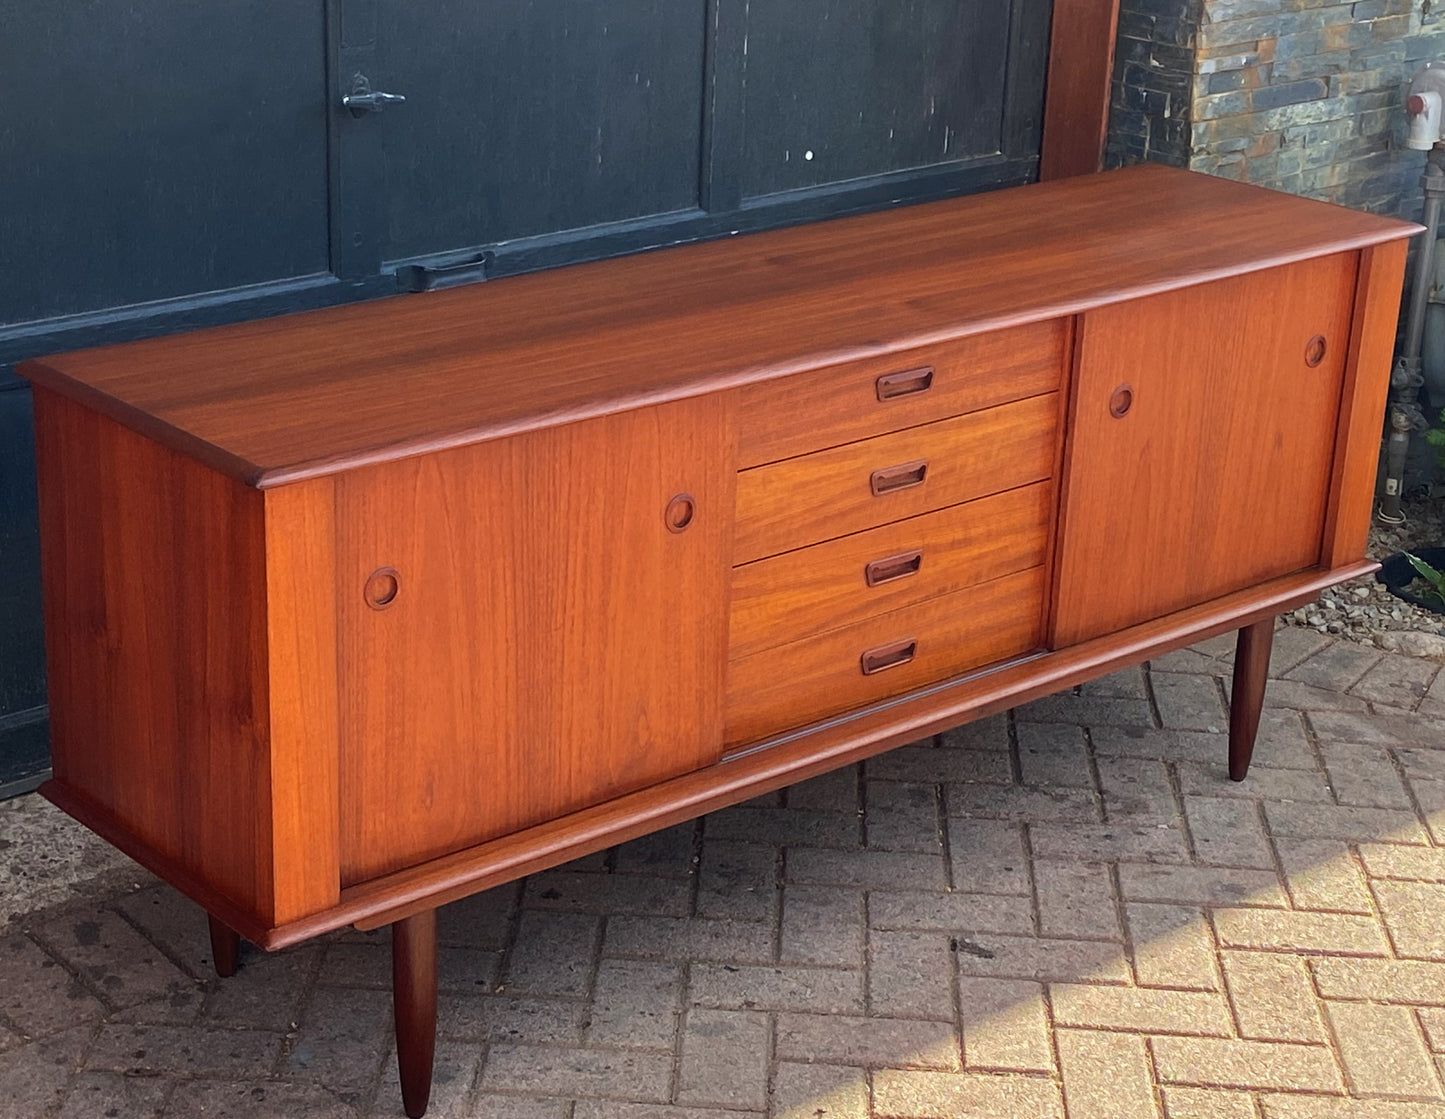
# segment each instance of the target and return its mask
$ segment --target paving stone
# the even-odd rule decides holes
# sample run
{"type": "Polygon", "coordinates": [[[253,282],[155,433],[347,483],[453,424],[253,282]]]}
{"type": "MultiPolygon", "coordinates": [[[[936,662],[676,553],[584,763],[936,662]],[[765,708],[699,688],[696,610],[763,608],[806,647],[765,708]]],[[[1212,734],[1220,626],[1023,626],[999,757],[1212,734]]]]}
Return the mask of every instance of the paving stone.
{"type": "Polygon", "coordinates": [[[1095,796],[1090,790],[1065,788],[1041,788],[1018,786],[994,786],[950,784],[947,789],[947,805],[950,816],[1028,821],[1049,821],[1057,823],[1091,823],[1100,819],[1095,796]]]}
{"type": "Polygon", "coordinates": [[[582,1041],[583,1020],[588,1004],[575,1000],[501,996],[468,997],[441,995],[438,1006],[438,1036],[450,1039],[488,1042],[509,1041],[541,1045],[577,1045],[582,1041]]]}
{"type": "Polygon", "coordinates": [[[1388,753],[1381,745],[1326,743],[1320,747],[1332,785],[1341,804],[1365,807],[1411,809],[1413,805],[1388,753]]]}
{"type": "Polygon", "coordinates": [[[789,809],[827,811],[856,816],[859,805],[858,793],[859,789],[860,767],[853,764],[792,785],[785,790],[786,805],[789,809]]]}
{"type": "Polygon", "coordinates": [[[1186,815],[1194,848],[1203,863],[1269,870],[1274,868],[1274,857],[1254,802],[1220,798],[1189,796],[1184,798],[1186,815]]]}
{"type": "MultiPolygon", "coordinates": [[[[118,900],[115,907],[144,932],[145,936],[164,950],[172,960],[178,960],[193,978],[207,980],[215,975],[210,948],[208,921],[204,912],[193,902],[168,885],[159,884],[127,894],[118,900]]],[[[242,942],[243,960],[250,954],[248,945],[242,942]]]]}
{"type": "Polygon", "coordinates": [[[1161,761],[1148,759],[1105,757],[1097,760],[1105,810],[1112,822],[1127,817],[1148,817],[1173,823],[1177,821],[1177,808],[1167,766],[1161,761]]]}
{"type": "Polygon", "coordinates": [[[627,913],[672,916],[687,916],[692,888],[686,880],[652,876],[582,873],[557,870],[534,875],[527,882],[522,901],[524,908],[561,910],[586,913],[627,913]]]}
{"type": "Polygon", "coordinates": [[[1014,779],[1009,754],[993,751],[928,747],[903,747],[877,756],[866,763],[866,772],[870,781],[877,779],[933,784],[961,783],[1008,784],[1014,779]]]}
{"type": "Polygon", "coordinates": [[[1079,695],[1063,692],[1034,701],[1014,709],[1017,722],[1081,724],[1092,728],[1097,726],[1150,727],[1154,725],[1148,703],[1143,700],[1079,695]]]}
{"type": "Polygon", "coordinates": [[[951,937],[939,934],[875,930],[869,931],[868,998],[872,1012],[881,1016],[919,1018],[948,1021],[954,1018],[951,937]]]}
{"type": "Polygon", "coordinates": [[[854,850],[862,843],[861,819],[856,810],[846,813],[789,808],[737,806],[711,814],[705,818],[705,848],[719,841],[734,840],[746,843],[782,846],[796,844],[854,850]]]}
{"type": "Polygon", "coordinates": [[[708,837],[703,845],[696,900],[696,916],[736,919],[769,920],[775,916],[777,907],[777,852],[773,847],[761,844],[716,840],[708,837]]]}
{"type": "Polygon", "coordinates": [[[1445,963],[1440,962],[1386,959],[1324,958],[1311,961],[1310,966],[1319,993],[1326,998],[1385,1001],[1411,1003],[1422,1006],[1445,1006],[1445,963]]]}
{"type": "Polygon", "coordinates": [[[1010,750],[1009,731],[1010,714],[1000,713],[962,725],[938,735],[938,743],[942,748],[981,750],[1006,752],[1010,750]]]}
{"type": "Polygon", "coordinates": [[[574,996],[584,994],[589,985],[599,930],[599,917],[563,912],[523,911],[518,922],[516,940],[506,961],[496,991],[514,994],[565,995],[574,996]]]}
{"type": "Polygon", "coordinates": [[[1142,699],[1147,700],[1148,694],[1142,666],[1135,665],[1083,683],[1079,689],[1081,695],[1142,699]]]}
{"type": "Polygon", "coordinates": [[[584,1035],[588,1045],[628,1048],[672,1049],[682,992],[682,969],[676,964],[650,961],[605,959],[600,962],[594,986],[590,1022],[584,1035]]]}
{"type": "Polygon", "coordinates": [[[1135,975],[1140,986],[1177,988],[1211,991],[1218,987],[1215,963],[1215,946],[1212,933],[1201,912],[1190,908],[1154,903],[1131,903],[1126,906],[1135,975]]]}
{"type": "Polygon", "coordinates": [[[1148,662],[1151,671],[1189,673],[1212,675],[1225,675],[1231,673],[1231,665],[1227,662],[1206,654],[1194,648],[1184,648],[1154,657],[1148,662]]]}
{"type": "Polygon", "coordinates": [[[629,956],[686,960],[762,963],[774,961],[774,929],[768,924],[728,919],[682,918],[650,918],[619,916],[608,918],[603,953],[608,956],[629,956]]]}
{"type": "Polygon", "coordinates": [[[955,1070],[960,1068],[960,1044],[956,1026],[952,1023],[877,1017],[789,1014],[777,1015],[776,1051],[778,1059],[870,1068],[923,1068],[955,1070]]]}
{"type": "MultiPolygon", "coordinates": [[[[165,1102],[172,1085],[163,1079],[124,1076],[112,1073],[81,1072],[69,1086],[64,1103],[56,1119],[96,1119],[103,1116],[113,1119],[153,1119],[165,1102]]],[[[351,1119],[353,1112],[333,1098],[332,1119],[351,1119]]],[[[187,1101],[183,1097],[178,1108],[171,1112],[177,1115],[198,1114],[194,1109],[186,1111],[187,1101]]],[[[259,1114],[253,1098],[248,1101],[249,1109],[243,1113],[248,1119],[259,1114]]],[[[232,1085],[232,1088],[243,1088],[249,1098],[253,1085],[232,1085]]],[[[327,1115],[322,1107],[317,1107],[314,1114],[327,1115]]],[[[4,1114],[5,1103],[0,1101],[0,1114],[4,1114]]],[[[285,1115],[298,1114],[294,1110],[285,1115]]],[[[215,1112],[207,1110],[208,1117],[215,1112]]]]}
{"type": "Polygon", "coordinates": [[[1029,723],[1020,721],[1016,726],[1020,771],[1024,784],[1051,787],[1073,787],[1092,790],[1095,784],[1082,727],[1069,724],[1029,723]]]}
{"type": "Polygon", "coordinates": [[[939,825],[939,806],[937,792],[933,786],[882,781],[868,783],[866,826],[866,844],[870,849],[942,853],[942,838],[939,825]]]}
{"type": "Polygon", "coordinates": [[[852,968],[862,968],[864,951],[864,901],[861,892],[830,886],[813,886],[794,884],[784,889],[780,942],[780,962],[829,965],[852,968]]]}
{"type": "Polygon", "coordinates": [[[876,889],[943,889],[947,885],[943,856],[904,852],[869,851],[853,853],[797,848],[788,851],[785,876],[790,883],[815,883],[876,889]]]}
{"type": "Polygon", "coordinates": [[[1246,1093],[1232,1091],[1174,1086],[1163,1090],[1162,1095],[1168,1119],[1258,1119],[1258,1114],[1251,1096],[1246,1093]]]}
{"type": "Polygon", "coordinates": [[[1156,672],[1151,675],[1151,684],[1163,726],[1167,729],[1218,732],[1226,730],[1228,725],[1227,711],[1222,702],[1214,677],[1203,675],[1185,675],[1156,672]]]}
{"type": "Polygon", "coordinates": [[[1440,666],[1418,658],[1391,653],[1386,655],[1374,666],[1349,690],[1350,694],[1375,702],[1411,711],[1423,699],[1440,666]]]}
{"type": "MultiPolygon", "coordinates": [[[[1219,733],[1133,728],[1100,728],[1090,730],[1095,752],[1099,756],[1126,756],[1213,766],[1228,758],[1227,734],[1219,733]]],[[[1266,708],[1262,713],[1251,768],[1288,768],[1316,770],[1318,763],[1297,711],[1266,708]]]]}
{"type": "MultiPolygon", "coordinates": [[[[438,909],[438,944],[494,950],[500,950],[506,946],[512,933],[512,922],[525,884],[523,880],[471,895],[438,909]]],[[[566,864],[568,868],[576,868],[578,863],[566,864]]]]}
{"type": "MultiPolygon", "coordinates": [[[[100,1028],[87,1055],[87,1068],[136,1075],[173,1074],[225,1077],[266,1076],[281,1049],[281,1035],[265,1031],[143,1025],[109,1024],[100,1028]]],[[[372,1041],[379,1050],[379,1038],[372,1041]]]]}
{"type": "MultiPolygon", "coordinates": [[[[1311,712],[1328,711],[1368,714],[1369,708],[1365,700],[1358,697],[1309,685],[1298,681],[1286,679],[1271,679],[1266,689],[1264,702],[1267,707],[1307,711],[1311,712]]],[[[1229,693],[1231,683],[1226,680],[1225,689],[1229,693]]]]}
{"type": "Polygon", "coordinates": [[[1413,882],[1376,881],[1374,888],[1386,927],[1398,955],[1404,957],[1445,960],[1445,884],[1413,882]]]}
{"type": "Polygon", "coordinates": [[[1438,846],[1445,846],[1445,781],[1429,781],[1417,780],[1412,783],[1412,788],[1420,809],[1424,815],[1431,841],[1438,846]]]}
{"type": "Polygon", "coordinates": [[[961,976],[958,981],[960,1014],[963,1030],[964,1060],[970,1068],[1049,1072],[1054,1065],[1048,1016],[1041,984],[1027,981],[961,976]]]}
{"type": "Polygon", "coordinates": [[[1383,655],[1380,651],[1366,648],[1351,642],[1341,641],[1327,645],[1283,674],[1286,678],[1302,682],[1318,688],[1336,691],[1347,691],[1371,668],[1380,662],[1383,655]]]}
{"type": "Polygon", "coordinates": [[[816,1064],[804,1064],[779,1061],[775,1074],[769,1113],[772,1119],[870,1119],[868,1075],[860,1069],[816,1064]]]}
{"type": "Polygon", "coordinates": [[[1445,883],[1445,850],[1392,844],[1359,844],[1359,852],[1367,874],[1374,879],[1396,879],[1445,883]]]}
{"type": "Polygon", "coordinates": [[[1269,671],[1271,677],[1285,676],[1306,660],[1339,643],[1313,629],[1291,626],[1277,626],[1273,635],[1269,671]]]}
{"type": "Polygon", "coordinates": [[[882,1070],[874,1074],[874,1116],[878,1119],[1063,1119],[1064,1113],[1058,1090],[1050,1081],[1025,1074],[952,1073],[898,1070],[882,1070]]]}
{"type": "Polygon", "coordinates": [[[1342,1086],[1338,1070],[1327,1047],[1241,1040],[1170,1036],[1153,1038],[1152,1046],[1160,1082],[1260,1090],[1283,1089],[1340,1093],[1342,1086]]]}
{"type": "Polygon", "coordinates": [[[862,971],[809,967],[767,967],[718,964],[699,964],[692,967],[690,998],[695,1005],[713,1008],[775,1010],[823,1013],[858,1014],[864,1010],[863,975],[862,971]]]}
{"type": "Polygon", "coordinates": [[[298,1020],[301,1000],[316,969],[323,949],[320,945],[307,944],[276,953],[261,953],[248,957],[235,976],[217,984],[206,999],[202,1012],[204,1018],[217,1025],[247,1026],[284,1032],[298,1020]]]}
{"type": "MultiPolygon", "coordinates": [[[[390,943],[383,941],[374,943],[332,942],[327,947],[317,981],[322,986],[368,987],[381,990],[390,990],[392,981],[390,943]]],[[[501,957],[498,952],[445,945],[438,950],[438,982],[440,990],[457,993],[481,993],[495,984],[501,957]]]]}
{"type": "Polygon", "coordinates": [[[1040,932],[1046,936],[1117,940],[1121,937],[1109,868],[1105,863],[1067,861],[1035,860],[1034,870],[1040,921],[1040,932]]]}
{"type": "Polygon", "coordinates": [[[1211,993],[1085,984],[1054,983],[1049,986],[1055,1021],[1062,1026],[1156,1034],[1183,1034],[1201,1036],[1228,1037],[1233,1035],[1233,1023],[1226,1000],[1220,995],[1211,993]]]}
{"type": "MultiPolygon", "coordinates": [[[[546,1101],[561,1104],[560,1119],[602,1119],[743,1119],[760,1113],[702,1107],[683,1107],[611,1100],[546,1101]]],[[[509,1106],[498,1109],[495,1119],[530,1119],[532,1112],[516,1112],[509,1106]]],[[[519,1097],[496,1097],[504,1102],[519,1101],[519,1097]]],[[[553,1119],[550,1113],[545,1119],[553,1119]]]]}
{"type": "Polygon", "coordinates": [[[1416,1010],[1416,1015],[1424,1031],[1427,1044],[1433,1053],[1445,1053],[1445,1010],[1432,1008],[1424,1008],[1416,1010]]]}
{"type": "Polygon", "coordinates": [[[1428,840],[1418,820],[1412,812],[1388,809],[1272,802],[1265,805],[1265,812],[1270,830],[1274,835],[1309,838],[1333,838],[1351,842],[1388,842],[1426,844],[1428,840]]]}
{"type": "Polygon", "coordinates": [[[1296,908],[1369,915],[1373,913],[1371,895],[1347,846],[1339,840],[1305,840],[1277,838],[1275,847],[1285,874],[1288,889],[1296,908]]]}
{"type": "Polygon", "coordinates": [[[1126,982],[1130,974],[1119,945],[1111,943],[978,934],[973,937],[958,937],[956,955],[960,974],[989,977],[1065,981],[1095,980],[1126,982]]]}
{"type": "Polygon", "coordinates": [[[1123,895],[1130,900],[1172,902],[1198,906],[1257,905],[1284,907],[1289,904],[1274,872],[1235,868],[1188,867],[1147,864],[1121,863],[1118,868],[1123,895]]]}
{"type": "Polygon", "coordinates": [[[1436,719],[1400,713],[1373,713],[1339,711],[1322,709],[1309,711],[1309,721],[1321,743],[1375,744],[1391,748],[1412,748],[1439,749],[1445,738],[1445,722],[1436,719]]]}
{"type": "Polygon", "coordinates": [[[1397,747],[1392,751],[1403,767],[1409,780],[1422,780],[1445,781],[1445,749],[1428,749],[1416,747],[1397,747]]]}
{"type": "Polygon", "coordinates": [[[1324,1042],[1328,1040],[1304,962],[1292,953],[1272,953],[1249,951],[1222,951],[1220,959],[1242,1038],[1258,1040],[1308,1042],[1324,1042]]]}
{"type": "Polygon", "coordinates": [[[666,1102],[673,1070],[671,1054],[564,1047],[500,1044],[490,1048],[480,1082],[484,1090],[570,1097],[609,1096],[646,1102],[666,1102]]]}
{"type": "Polygon", "coordinates": [[[708,1105],[759,1110],[766,1106],[770,1043],[768,1015],[748,1012],[693,1009],[688,1014],[683,1036],[678,1079],[677,1102],[691,1105],[708,1105]]]}
{"type": "Polygon", "coordinates": [[[1378,924],[1371,918],[1348,914],[1256,909],[1221,909],[1215,911],[1214,920],[1217,935],[1221,946],[1302,953],[1318,953],[1339,955],[1385,956],[1390,950],[1378,924]]]}
{"type": "Polygon", "coordinates": [[[984,932],[1029,935],[1035,932],[1031,898],[1024,896],[1010,896],[997,894],[875,891],[868,897],[869,926],[879,929],[973,933],[984,932]]]}
{"type": "Polygon", "coordinates": [[[199,993],[194,979],[179,969],[154,945],[116,914],[104,911],[94,911],[82,915],[66,917],[40,926],[34,930],[35,935],[82,977],[82,981],[113,1007],[127,1007],[150,1000],[169,999],[182,994],[191,1005],[199,1006],[199,993]]]}
{"type": "Polygon", "coordinates": [[[1414,1016],[1408,1008],[1367,1003],[1326,1002],[1325,1007],[1352,1094],[1384,1096],[1445,1099],[1438,1080],[1431,1070],[1429,1056],[1414,1016]]]}
{"type": "Polygon", "coordinates": [[[1114,1034],[1060,1029],[1057,1036],[1065,1099],[1069,1119],[1157,1119],[1159,1111],[1156,1103],[1148,1055],[1142,1038],[1114,1034]]]}
{"type": "Polygon", "coordinates": [[[90,1032],[87,1026],[49,1036],[0,1054],[0,1119],[30,1119],[49,1114],[63,1098],[73,1070],[79,1062],[90,1032]]]}
{"type": "Polygon", "coordinates": [[[1027,895],[1031,892],[1027,861],[1024,851],[1021,825],[1005,821],[955,818],[948,821],[949,850],[955,887],[961,891],[1027,895]]]}
{"type": "Polygon", "coordinates": [[[1030,827],[1034,856],[1042,858],[1069,858],[1100,861],[1138,861],[1186,864],[1190,861],[1181,830],[1176,827],[1154,824],[1132,824],[1125,822],[1064,827],[1053,824],[1041,824],[1030,827]]]}
{"type": "MultiPolygon", "coordinates": [[[[474,1119],[475,1113],[471,1098],[482,1054],[474,1045],[450,1041],[443,1041],[436,1044],[433,1066],[432,1088],[426,1114],[429,1119],[474,1119]]],[[[404,1113],[398,1066],[394,1056],[385,1063],[381,1082],[369,1114],[369,1119],[391,1119],[404,1113]]]]}
{"type": "Polygon", "coordinates": [[[75,977],[25,936],[17,934],[0,940],[0,1013],[26,1035],[35,1036],[52,1033],[65,1027],[102,1016],[107,1010],[75,977]]]}
{"type": "MultiPolygon", "coordinates": [[[[392,1043],[392,1008],[389,993],[364,989],[317,988],[303,1010],[299,1032],[292,1037],[281,1069],[286,1076],[328,1088],[347,1103],[360,1103],[377,1076],[392,1043]]],[[[194,1031],[185,1031],[190,1037],[201,1040],[194,1031]]]]}
{"type": "Polygon", "coordinates": [[[1252,765],[1245,781],[1236,783],[1228,777],[1227,758],[1221,756],[1208,764],[1180,763],[1178,768],[1181,790],[1187,796],[1227,797],[1266,800],[1296,800],[1317,803],[1333,803],[1330,788],[1323,774],[1311,769],[1283,769],[1252,765]]]}
{"type": "Polygon", "coordinates": [[[1445,1119],[1445,1107],[1434,1104],[1372,1100],[1353,1100],[1329,1099],[1311,1096],[1283,1096],[1267,1095],[1262,1098],[1262,1107],[1266,1119],[1445,1119]]]}
{"type": "Polygon", "coordinates": [[[690,821],[625,842],[615,849],[614,864],[616,873],[685,878],[692,876],[696,870],[696,845],[700,834],[697,821],[690,821]]]}

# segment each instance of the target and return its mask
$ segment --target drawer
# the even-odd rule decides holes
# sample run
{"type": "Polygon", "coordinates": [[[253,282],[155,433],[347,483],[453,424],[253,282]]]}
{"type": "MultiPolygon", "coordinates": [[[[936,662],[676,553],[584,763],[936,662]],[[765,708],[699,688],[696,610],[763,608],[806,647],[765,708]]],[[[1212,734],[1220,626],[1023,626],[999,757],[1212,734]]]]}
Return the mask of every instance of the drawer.
{"type": "Polygon", "coordinates": [[[729,663],[724,736],[729,747],[742,745],[1041,647],[1044,568],[1040,566],[780,647],[729,663]]]}
{"type": "Polygon", "coordinates": [[[1047,543],[1052,486],[1044,481],[738,567],[733,570],[729,657],[736,659],[1042,564],[1047,543]]]}
{"type": "Polygon", "coordinates": [[[737,484],[734,563],[741,564],[1049,478],[1055,462],[1059,393],[1048,394],[740,472],[737,484]]]}
{"type": "Polygon", "coordinates": [[[828,367],[744,387],[740,393],[738,421],[740,467],[754,466],[1058,390],[1069,351],[1072,319],[1065,318],[982,334],[876,358],[828,367]]]}

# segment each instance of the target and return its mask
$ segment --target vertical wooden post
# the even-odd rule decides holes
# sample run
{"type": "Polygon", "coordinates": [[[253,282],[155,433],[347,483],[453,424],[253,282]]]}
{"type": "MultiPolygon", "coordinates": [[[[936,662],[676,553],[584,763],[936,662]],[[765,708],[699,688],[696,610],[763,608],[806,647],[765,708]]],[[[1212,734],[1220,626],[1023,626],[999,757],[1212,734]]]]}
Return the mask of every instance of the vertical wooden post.
{"type": "Polygon", "coordinates": [[[208,914],[209,930],[214,967],[219,977],[226,978],[233,976],[237,970],[240,936],[215,917],[208,914]]]}
{"type": "Polygon", "coordinates": [[[1120,0],[1054,0],[1046,95],[1040,175],[1041,181],[1097,172],[1101,169],[1110,110],[1113,63],[1120,0]]]}
{"type": "Polygon", "coordinates": [[[394,1019],[399,1073],[405,1113],[412,1119],[420,1119],[427,1109],[432,1081],[437,1011],[437,954],[436,909],[429,909],[393,923],[392,931],[394,1019]]]}
{"type": "Polygon", "coordinates": [[[1267,679],[1275,618],[1269,617],[1239,629],[1234,667],[1229,730],[1229,777],[1235,781],[1243,781],[1247,774],[1258,730],[1267,679]]]}

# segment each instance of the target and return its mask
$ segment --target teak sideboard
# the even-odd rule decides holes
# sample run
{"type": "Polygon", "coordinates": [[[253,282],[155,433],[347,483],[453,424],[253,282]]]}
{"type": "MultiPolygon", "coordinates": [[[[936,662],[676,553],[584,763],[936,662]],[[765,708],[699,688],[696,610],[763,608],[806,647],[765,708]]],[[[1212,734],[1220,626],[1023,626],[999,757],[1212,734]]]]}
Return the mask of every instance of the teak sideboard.
{"type": "Polygon", "coordinates": [[[22,365],[34,393],[55,775],[43,793],[207,909],[220,971],[234,969],[237,933],[271,950],[341,926],[392,926],[398,1048],[407,1113],[421,1115],[429,1093],[436,994],[436,906],[1231,629],[1239,630],[1227,764],[1243,779],[1259,719],[1274,615],[1374,566],[1364,555],[1409,224],[1162,167],[1141,167],[485,283],[54,357],[22,365]]]}

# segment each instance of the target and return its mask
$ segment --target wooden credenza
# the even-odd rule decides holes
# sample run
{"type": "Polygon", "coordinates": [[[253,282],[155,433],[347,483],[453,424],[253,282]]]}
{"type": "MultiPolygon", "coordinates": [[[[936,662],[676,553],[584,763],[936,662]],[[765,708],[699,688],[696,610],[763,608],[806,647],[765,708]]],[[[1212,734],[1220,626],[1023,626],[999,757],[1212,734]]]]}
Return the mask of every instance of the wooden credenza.
{"type": "Polygon", "coordinates": [[[54,765],[45,795],[206,907],[221,970],[234,967],[235,933],[273,949],[343,925],[394,925],[399,1049],[408,1111],[425,1109],[435,1002],[435,906],[1229,629],[1239,629],[1229,762],[1242,779],[1258,722],[1273,615],[1372,567],[1364,552],[1409,224],[1159,167],[1143,167],[482,284],[67,355],[21,366],[34,383],[54,765]]]}

